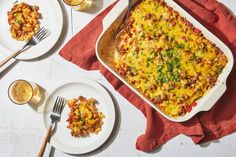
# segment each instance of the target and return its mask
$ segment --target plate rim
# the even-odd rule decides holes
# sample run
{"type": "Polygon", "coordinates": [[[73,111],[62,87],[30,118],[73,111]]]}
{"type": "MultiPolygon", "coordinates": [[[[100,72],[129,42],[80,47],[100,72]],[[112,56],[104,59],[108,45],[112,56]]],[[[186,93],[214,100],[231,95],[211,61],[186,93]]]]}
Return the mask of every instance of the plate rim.
{"type": "Polygon", "coordinates": [[[47,129],[45,125],[44,117],[45,115],[45,110],[47,102],[51,95],[55,92],[61,87],[72,83],[83,83],[93,87],[100,90],[101,92],[106,101],[107,101],[112,105],[108,105],[111,106],[109,112],[110,117],[108,121],[109,125],[107,125],[106,132],[103,136],[99,137],[101,138],[100,141],[102,142],[99,142],[95,145],[93,144],[81,151],[82,150],[76,149],[79,147],[72,147],[74,148],[64,146],[54,141],[53,138],[50,140],[49,144],[59,150],[65,153],[70,154],[74,154],[76,155],[88,153],[95,150],[104,144],[108,139],[111,135],[115,125],[116,117],[115,105],[111,95],[110,94],[105,87],[104,87],[99,83],[90,79],[85,78],[81,78],[74,80],[70,80],[64,81],[58,84],[50,91],[45,99],[42,113],[41,118],[41,127],[44,135],[47,129]]]}
{"type": "MultiPolygon", "coordinates": [[[[53,38],[52,37],[53,42],[52,43],[49,47],[45,48],[45,49],[41,47],[41,49],[39,46],[38,50],[43,51],[43,52],[37,54],[32,56],[33,55],[28,56],[28,55],[21,54],[15,57],[14,59],[24,61],[35,59],[40,57],[46,54],[47,53],[54,47],[61,35],[63,27],[63,15],[62,8],[58,0],[49,0],[49,6],[51,2],[51,7],[55,12],[57,16],[56,17],[56,30],[53,30],[55,34],[53,38]]],[[[7,48],[3,47],[5,46],[0,46],[0,49],[4,52],[0,53],[4,56],[7,56],[11,54],[13,52],[7,48]]],[[[41,3],[43,2],[39,1],[37,2],[41,3]]],[[[50,31],[52,31],[51,29],[50,31]]]]}

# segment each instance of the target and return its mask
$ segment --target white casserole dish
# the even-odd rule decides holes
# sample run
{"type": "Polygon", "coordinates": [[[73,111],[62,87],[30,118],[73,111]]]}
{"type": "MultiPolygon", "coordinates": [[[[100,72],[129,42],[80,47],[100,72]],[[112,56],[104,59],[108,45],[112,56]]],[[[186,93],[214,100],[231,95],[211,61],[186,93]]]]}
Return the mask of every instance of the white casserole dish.
{"type": "Polygon", "coordinates": [[[120,0],[114,7],[104,19],[103,22],[103,31],[97,41],[96,46],[96,54],[98,59],[101,63],[103,65],[118,78],[123,82],[130,88],[146,102],[162,115],[168,119],[172,121],[178,122],[182,122],[188,120],[201,111],[208,111],[217,101],[223,94],[226,90],[226,80],[228,76],[232,69],[234,61],[233,56],[229,48],[220,40],[203,26],[188,13],[172,0],[165,0],[168,5],[173,8],[180,13],[181,16],[186,17],[188,21],[192,23],[195,27],[202,31],[205,37],[215,44],[224,52],[228,59],[228,62],[222,72],[219,76],[217,81],[214,87],[210,89],[204,97],[200,98],[197,102],[197,106],[193,108],[191,112],[187,113],[183,116],[178,117],[174,118],[169,116],[163,112],[154,104],[146,98],[137,90],[133,87],[115,71],[111,64],[113,59],[114,53],[114,38],[117,32],[117,29],[122,21],[127,5],[128,1],[120,0]]]}

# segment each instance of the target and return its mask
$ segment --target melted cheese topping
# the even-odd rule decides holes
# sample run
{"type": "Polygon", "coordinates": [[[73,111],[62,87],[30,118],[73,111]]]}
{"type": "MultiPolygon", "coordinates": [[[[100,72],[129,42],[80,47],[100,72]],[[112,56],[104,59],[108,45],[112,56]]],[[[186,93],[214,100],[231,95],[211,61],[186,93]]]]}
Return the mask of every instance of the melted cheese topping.
{"type": "Polygon", "coordinates": [[[202,33],[176,11],[172,8],[166,5],[165,1],[159,0],[142,0],[132,11],[129,18],[129,24],[126,29],[126,30],[121,36],[121,41],[118,47],[118,55],[115,56],[114,63],[115,68],[120,75],[121,75],[141,93],[166,114],[172,117],[175,117],[183,115],[191,111],[192,107],[196,105],[196,101],[207,93],[208,90],[214,86],[219,76],[227,62],[227,58],[223,52],[206,38],[204,37],[202,33]]]}
{"type": "Polygon", "coordinates": [[[102,119],[105,118],[105,117],[102,112],[98,112],[98,110],[95,105],[96,104],[96,100],[92,98],[86,99],[85,97],[81,96],[79,96],[76,100],[75,98],[68,101],[69,109],[70,107],[70,113],[67,115],[69,116],[67,120],[68,123],[67,128],[69,128],[71,131],[71,135],[75,137],[82,137],[90,135],[90,133],[94,133],[97,134],[101,131],[103,123],[102,119]]]}

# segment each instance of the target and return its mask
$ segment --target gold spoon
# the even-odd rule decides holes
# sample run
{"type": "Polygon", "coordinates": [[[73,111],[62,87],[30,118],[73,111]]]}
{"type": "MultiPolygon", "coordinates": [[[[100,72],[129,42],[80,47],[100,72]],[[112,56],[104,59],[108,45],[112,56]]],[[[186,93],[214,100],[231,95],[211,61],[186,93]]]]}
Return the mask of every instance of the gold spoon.
{"type": "MultiPolygon", "coordinates": [[[[122,23],[120,26],[122,25],[123,26],[122,29],[116,34],[115,41],[115,45],[118,50],[118,47],[121,41],[121,38],[119,38],[123,35],[122,34],[126,33],[127,23],[128,25],[129,12],[130,14],[132,0],[128,0],[128,4],[127,9],[125,14],[124,19],[125,20],[124,25],[122,23]]],[[[120,30],[120,27],[119,28],[120,30]]]]}

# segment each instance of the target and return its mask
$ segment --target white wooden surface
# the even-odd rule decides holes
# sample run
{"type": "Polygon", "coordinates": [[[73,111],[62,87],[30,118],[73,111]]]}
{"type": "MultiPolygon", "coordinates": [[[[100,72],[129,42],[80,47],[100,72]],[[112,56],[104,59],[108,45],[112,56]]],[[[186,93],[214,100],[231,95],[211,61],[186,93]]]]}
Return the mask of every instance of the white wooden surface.
{"type": "MultiPolygon", "coordinates": [[[[82,77],[94,80],[104,85],[112,94],[118,103],[117,107],[118,117],[117,115],[118,122],[114,132],[108,142],[97,150],[82,156],[111,157],[134,156],[157,156],[161,157],[176,156],[186,156],[197,157],[201,156],[216,157],[233,157],[236,153],[235,144],[236,146],[236,133],[230,135],[223,138],[218,141],[213,142],[202,145],[195,145],[187,136],[179,135],[165,144],[159,149],[151,153],[144,153],[135,149],[136,138],[143,133],[144,133],[146,125],[145,119],[141,112],[117,93],[98,71],[89,72],[81,69],[75,65],[65,60],[58,55],[59,51],[67,41],[87,24],[93,18],[98,14],[97,13],[116,0],[94,0],[99,6],[89,13],[72,11],[69,7],[62,4],[65,22],[63,32],[59,42],[56,47],[45,56],[39,58],[32,61],[19,62],[15,62],[5,70],[0,69],[0,153],[0,157],[36,157],[40,148],[44,134],[41,129],[42,115],[28,105],[22,106],[17,106],[10,101],[7,94],[7,90],[10,83],[15,80],[20,78],[34,81],[50,92],[59,83],[70,79],[74,79],[82,77]]],[[[44,156],[61,157],[69,157],[69,155],[54,149],[48,146],[44,156]]],[[[234,1],[220,0],[236,14],[236,2],[234,1]]],[[[2,59],[2,55],[0,53],[0,59],[2,59]]]]}

